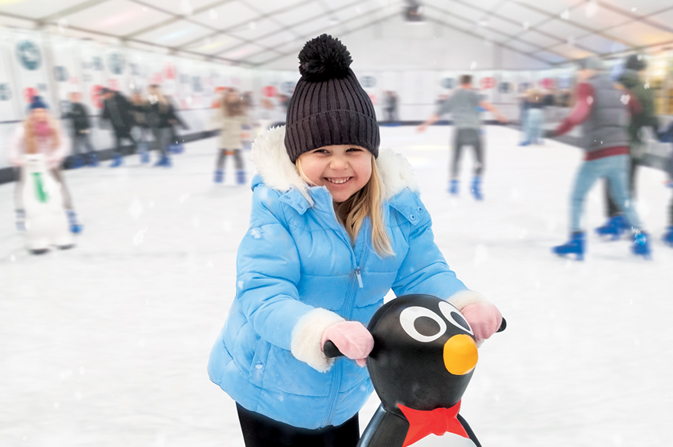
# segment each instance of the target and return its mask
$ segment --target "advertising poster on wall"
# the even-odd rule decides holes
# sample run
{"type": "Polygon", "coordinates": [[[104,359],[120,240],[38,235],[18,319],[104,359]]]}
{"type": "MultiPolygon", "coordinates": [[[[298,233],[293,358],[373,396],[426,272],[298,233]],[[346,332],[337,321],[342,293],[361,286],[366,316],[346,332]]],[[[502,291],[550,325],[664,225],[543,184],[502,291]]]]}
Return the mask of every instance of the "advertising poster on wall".
{"type": "Polygon", "coordinates": [[[22,111],[25,111],[34,95],[38,95],[43,97],[48,101],[52,101],[47,72],[47,64],[43,38],[40,33],[27,31],[13,31],[8,33],[8,42],[10,46],[12,61],[16,76],[17,87],[20,93],[17,95],[19,99],[22,111]]]}

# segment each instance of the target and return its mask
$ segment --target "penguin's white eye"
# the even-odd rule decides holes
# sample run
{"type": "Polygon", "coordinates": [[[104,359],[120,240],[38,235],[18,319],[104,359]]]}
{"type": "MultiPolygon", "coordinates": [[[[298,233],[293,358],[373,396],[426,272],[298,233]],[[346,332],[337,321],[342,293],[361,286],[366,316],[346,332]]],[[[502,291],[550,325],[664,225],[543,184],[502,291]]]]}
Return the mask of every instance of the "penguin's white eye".
{"type": "Polygon", "coordinates": [[[439,303],[439,307],[443,315],[446,319],[457,327],[466,331],[472,335],[474,335],[472,330],[469,324],[466,320],[455,307],[450,304],[446,302],[439,303]]]}
{"type": "Polygon", "coordinates": [[[400,323],[405,332],[411,337],[417,341],[425,343],[431,342],[442,336],[446,331],[447,327],[445,321],[439,316],[430,310],[422,307],[414,306],[403,310],[400,315],[400,323]]]}

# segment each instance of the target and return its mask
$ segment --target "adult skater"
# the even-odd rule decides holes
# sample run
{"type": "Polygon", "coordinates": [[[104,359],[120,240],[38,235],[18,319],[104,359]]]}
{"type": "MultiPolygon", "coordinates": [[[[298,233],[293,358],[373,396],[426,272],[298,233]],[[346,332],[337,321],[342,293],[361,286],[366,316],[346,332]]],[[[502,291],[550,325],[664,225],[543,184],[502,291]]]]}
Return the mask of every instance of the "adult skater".
{"type": "Polygon", "coordinates": [[[483,199],[481,188],[482,178],[484,167],[484,147],[481,135],[481,120],[479,114],[479,108],[492,112],[500,122],[507,122],[506,118],[491,104],[486,101],[480,99],[479,94],[473,88],[471,75],[461,75],[459,88],[446,100],[441,105],[431,117],[416,129],[420,132],[425,131],[427,127],[439,120],[442,115],[451,113],[455,129],[452,162],[451,160],[449,192],[454,195],[458,194],[459,188],[459,178],[460,162],[463,146],[471,146],[474,151],[476,160],[471,188],[471,192],[478,201],[483,199]]]}
{"type": "MultiPolygon", "coordinates": [[[[671,200],[669,207],[669,225],[663,239],[666,244],[673,247],[673,194],[671,200]]],[[[668,180],[666,184],[669,188],[673,188],[673,153],[671,153],[667,164],[666,169],[668,176],[668,180]]]]}
{"type": "Polygon", "coordinates": [[[236,182],[243,185],[246,181],[246,174],[243,157],[241,151],[243,145],[242,138],[243,126],[250,126],[251,122],[247,112],[247,108],[241,96],[237,90],[233,88],[229,88],[223,94],[220,105],[214,115],[213,120],[220,129],[219,146],[214,179],[215,183],[222,183],[224,180],[224,171],[227,155],[233,156],[236,170],[236,182]]]}
{"type": "Polygon", "coordinates": [[[137,131],[136,131],[138,150],[140,157],[141,163],[149,163],[150,159],[150,149],[148,140],[149,140],[148,136],[150,132],[150,127],[147,118],[146,101],[141,92],[136,90],[131,97],[132,103],[134,107],[133,116],[137,131]]]}
{"type": "MultiPolygon", "coordinates": [[[[632,250],[636,255],[650,256],[649,236],[644,232],[638,214],[628,194],[629,138],[624,126],[628,119],[627,107],[622,101],[623,92],[615,86],[608,74],[604,72],[602,63],[599,58],[591,57],[581,61],[577,75],[576,104],[573,110],[552,134],[556,136],[564,134],[577,125],[582,124],[582,147],[585,152],[585,158],[578,171],[571,198],[570,240],[565,244],[552,248],[559,255],[576,254],[578,259],[583,259],[585,248],[585,235],[581,222],[584,202],[587,194],[595,182],[600,178],[607,178],[610,182],[610,191],[617,206],[625,215],[631,227],[633,242],[632,250]]],[[[631,110],[638,110],[637,101],[632,99],[627,102],[631,110]]]]}
{"type": "Polygon", "coordinates": [[[104,101],[103,112],[101,116],[101,121],[107,121],[111,124],[115,139],[115,147],[113,150],[113,162],[109,167],[118,167],[123,163],[122,154],[122,139],[130,140],[134,148],[132,151],[134,154],[138,144],[130,133],[135,123],[133,116],[134,106],[122,93],[104,87],[101,91],[101,96],[104,101]]]}
{"type": "Polygon", "coordinates": [[[15,130],[9,146],[9,160],[17,169],[18,178],[15,187],[16,226],[20,230],[25,230],[25,213],[23,197],[23,187],[28,180],[23,166],[25,153],[42,154],[46,162],[48,171],[61,186],[61,193],[63,200],[63,206],[66,210],[71,233],[80,233],[83,227],[78,223],[71,196],[60,167],[63,161],[68,154],[68,139],[62,131],[56,119],[49,113],[47,105],[40,96],[35,96],[29,107],[29,115],[15,130]]]}
{"type": "Polygon", "coordinates": [[[148,101],[146,104],[146,113],[147,121],[151,129],[160,152],[160,157],[154,166],[159,167],[171,167],[171,160],[169,154],[169,146],[171,143],[173,133],[172,126],[179,124],[185,125],[177,116],[173,105],[163,93],[159,85],[154,84],[149,87],[148,101]]]}
{"type": "Polygon", "coordinates": [[[421,201],[411,168],[404,158],[389,151],[379,153],[380,136],[373,105],[350,68],[350,53],[338,40],[324,34],[308,42],[299,55],[301,77],[288,109],[286,127],[274,128],[260,135],[253,148],[253,158],[260,173],[254,180],[250,229],[239,246],[237,262],[237,293],[225,325],[212,350],[208,368],[210,378],[235,400],[246,447],[267,446],[355,447],[359,439],[358,412],[374,390],[364,363],[373,346],[373,338],[365,327],[390,288],[397,294],[425,293],[443,297],[462,310],[479,340],[489,338],[501,324],[500,312],[478,293],[468,290],[448,266],[433,239],[430,216],[421,201]],[[321,348],[330,339],[348,359],[327,359],[321,348]]]}
{"type": "MultiPolygon", "coordinates": [[[[658,132],[658,120],[655,114],[654,93],[652,89],[646,88],[643,74],[647,66],[645,59],[640,55],[633,54],[627,58],[624,71],[617,80],[627,90],[627,94],[636,98],[641,108],[633,113],[628,128],[628,132],[630,151],[629,187],[630,197],[635,200],[636,171],[646,151],[647,142],[643,140],[642,129],[646,127],[652,127],[654,136],[658,132]]],[[[610,192],[610,181],[606,178],[605,187],[606,213],[608,218],[606,224],[596,229],[597,234],[609,236],[609,240],[617,240],[623,233],[629,229],[629,225],[621,211],[612,198],[610,192]]]]}
{"type": "Polygon", "coordinates": [[[525,101],[526,102],[525,111],[526,116],[524,120],[524,138],[520,145],[522,146],[526,146],[531,144],[538,145],[543,143],[542,134],[542,127],[544,119],[544,108],[546,104],[545,98],[542,92],[536,88],[532,88],[526,92],[525,101]]]}
{"type": "Polygon", "coordinates": [[[70,105],[67,112],[61,118],[71,120],[72,138],[72,167],[77,168],[85,165],[96,166],[98,165],[97,157],[90,140],[90,123],[86,106],[81,101],[81,94],[78,92],[72,92],[69,96],[70,105]]]}

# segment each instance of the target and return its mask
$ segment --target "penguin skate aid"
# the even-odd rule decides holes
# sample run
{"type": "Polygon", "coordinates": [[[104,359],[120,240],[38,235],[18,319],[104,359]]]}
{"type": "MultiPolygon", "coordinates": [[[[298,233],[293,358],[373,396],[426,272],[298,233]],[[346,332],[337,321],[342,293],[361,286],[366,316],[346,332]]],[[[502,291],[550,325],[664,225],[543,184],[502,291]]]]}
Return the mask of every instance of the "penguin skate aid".
{"type": "MultiPolygon", "coordinates": [[[[453,433],[470,439],[479,447],[479,442],[464,418],[459,414],[461,399],[476,367],[478,357],[474,334],[469,324],[456,308],[444,300],[433,296],[416,294],[399,297],[386,304],[375,313],[367,327],[374,339],[374,347],[367,359],[367,367],[376,392],[382,402],[363,434],[357,447],[408,447],[432,433],[440,437],[445,433],[453,433]]],[[[322,349],[329,359],[343,355],[333,342],[327,341],[322,349]]],[[[507,325],[504,318],[498,332],[504,331],[507,325]]]]}

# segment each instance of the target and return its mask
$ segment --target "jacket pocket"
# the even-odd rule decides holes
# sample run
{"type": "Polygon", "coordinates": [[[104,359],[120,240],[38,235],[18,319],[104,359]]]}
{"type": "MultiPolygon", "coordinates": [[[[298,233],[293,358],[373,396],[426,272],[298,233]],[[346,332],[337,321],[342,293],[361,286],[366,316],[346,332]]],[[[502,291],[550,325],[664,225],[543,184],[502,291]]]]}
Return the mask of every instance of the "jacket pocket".
{"type": "Polygon", "coordinates": [[[262,387],[265,371],[267,366],[266,364],[271,344],[261,338],[257,342],[249,371],[249,376],[248,378],[251,383],[257,386],[262,387]]]}

